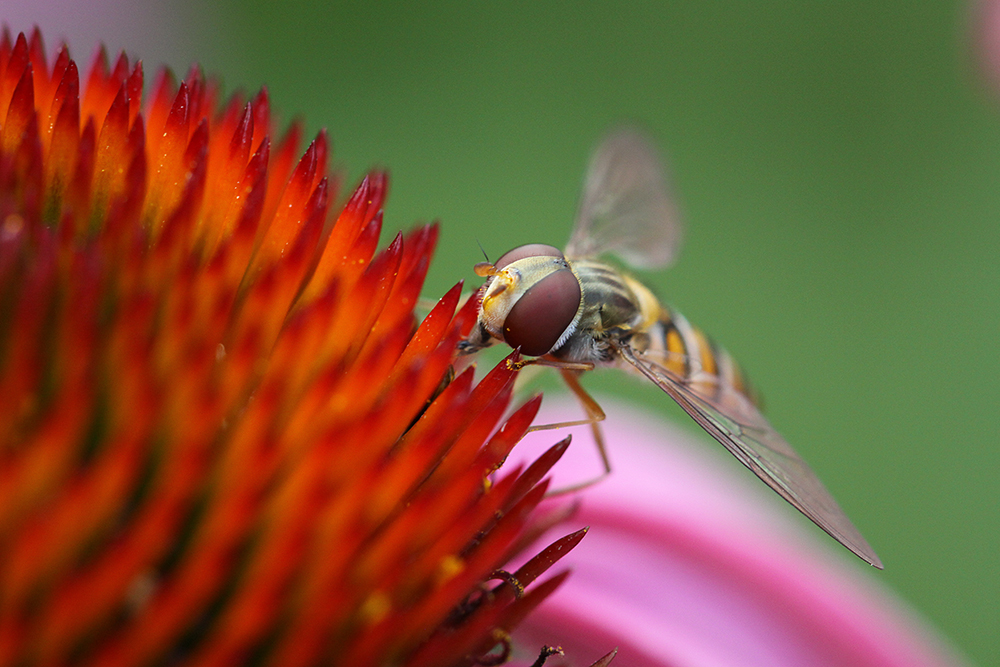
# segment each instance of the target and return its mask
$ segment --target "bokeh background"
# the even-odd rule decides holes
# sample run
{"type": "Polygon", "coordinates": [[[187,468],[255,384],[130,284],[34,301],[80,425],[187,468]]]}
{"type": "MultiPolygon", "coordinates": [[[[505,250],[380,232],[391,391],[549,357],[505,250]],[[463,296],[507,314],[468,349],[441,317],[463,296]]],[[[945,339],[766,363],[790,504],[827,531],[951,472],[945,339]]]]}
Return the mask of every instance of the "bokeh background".
{"type": "MultiPolygon", "coordinates": [[[[269,87],[275,107],[286,118],[302,114],[310,131],[329,128],[337,161],[351,186],[371,166],[389,167],[393,178],[385,225],[391,231],[434,218],[443,222],[440,248],[428,280],[427,296],[438,296],[460,278],[475,282],[471,269],[482,247],[493,257],[524,241],[562,244],[569,234],[588,151],[607,129],[623,121],[641,122],[665,151],[687,233],[679,262],[666,273],[644,276],[659,294],[730,349],[762,389],[772,421],[811,463],[882,557],[886,571],[872,574],[897,591],[979,665],[1000,665],[1000,403],[1000,354],[1000,95],[976,69],[977,8],[967,2],[782,2],[430,3],[211,1],[205,2],[1,2],[2,16],[15,31],[41,25],[51,50],[65,37],[77,59],[87,62],[98,39],[145,60],[148,79],[161,61],[182,74],[193,61],[221,77],[227,89],[269,87]]],[[[624,395],[654,411],[682,416],[657,389],[607,372],[585,380],[596,393],[624,395]]]]}

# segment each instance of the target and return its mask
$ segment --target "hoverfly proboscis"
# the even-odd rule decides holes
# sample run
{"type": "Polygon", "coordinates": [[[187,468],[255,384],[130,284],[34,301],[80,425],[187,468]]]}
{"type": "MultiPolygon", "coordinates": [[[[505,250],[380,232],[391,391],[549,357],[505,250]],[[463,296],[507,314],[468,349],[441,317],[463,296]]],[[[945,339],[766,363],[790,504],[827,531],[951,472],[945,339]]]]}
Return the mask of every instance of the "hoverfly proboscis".
{"type": "Polygon", "coordinates": [[[598,423],[605,413],[579,384],[579,373],[598,367],[619,367],[652,381],[678,403],[697,423],[778,494],[860,558],[881,570],[881,561],[811,469],[763,416],[737,363],[679,313],[661,303],[647,286],[599,258],[610,253],[634,269],[662,268],[671,263],[680,245],[681,230],[658,155],[645,135],[630,127],[612,132],[597,148],[590,161],[575,227],[565,251],[543,244],[520,245],[495,261],[476,264],[476,274],[487,279],[476,295],[480,300],[477,323],[458,349],[465,355],[502,341],[528,357],[523,363],[557,367],[588,415],[584,420],[547,426],[591,424],[606,474],[612,470],[598,423]]]}

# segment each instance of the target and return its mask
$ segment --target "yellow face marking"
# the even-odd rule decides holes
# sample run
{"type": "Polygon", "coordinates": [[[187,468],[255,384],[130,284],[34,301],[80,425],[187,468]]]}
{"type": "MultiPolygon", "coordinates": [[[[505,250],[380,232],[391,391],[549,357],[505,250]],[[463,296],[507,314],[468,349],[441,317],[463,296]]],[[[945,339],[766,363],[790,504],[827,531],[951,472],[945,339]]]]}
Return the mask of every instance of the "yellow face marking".
{"type": "Polygon", "coordinates": [[[492,285],[488,292],[484,297],[483,302],[485,303],[493,299],[504,292],[508,288],[509,282],[497,279],[496,283],[492,285]]]}

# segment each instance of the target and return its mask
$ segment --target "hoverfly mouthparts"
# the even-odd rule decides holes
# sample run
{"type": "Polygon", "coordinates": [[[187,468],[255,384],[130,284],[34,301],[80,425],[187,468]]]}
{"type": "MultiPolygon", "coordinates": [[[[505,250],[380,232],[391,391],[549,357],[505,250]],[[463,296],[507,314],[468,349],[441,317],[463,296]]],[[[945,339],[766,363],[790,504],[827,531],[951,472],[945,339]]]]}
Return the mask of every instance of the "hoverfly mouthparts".
{"type": "Polygon", "coordinates": [[[476,327],[457,347],[465,355],[502,341],[532,358],[518,363],[556,366],[588,415],[585,421],[531,427],[535,430],[586,423],[591,426],[607,474],[611,469],[598,423],[605,414],[579,383],[578,373],[598,366],[623,368],[646,378],[665,392],[703,428],[771,488],[838,541],[867,562],[881,569],[880,559],[805,462],[767,421],[734,360],[676,311],[661,303],[645,285],[598,257],[610,253],[638,268],[656,268],[668,265],[678,250],[681,234],[674,205],[666,189],[661,164],[648,139],[634,130],[623,128],[601,142],[590,163],[578,217],[565,253],[550,245],[530,244],[512,249],[493,264],[486,262],[475,265],[476,275],[486,278],[476,327]]]}

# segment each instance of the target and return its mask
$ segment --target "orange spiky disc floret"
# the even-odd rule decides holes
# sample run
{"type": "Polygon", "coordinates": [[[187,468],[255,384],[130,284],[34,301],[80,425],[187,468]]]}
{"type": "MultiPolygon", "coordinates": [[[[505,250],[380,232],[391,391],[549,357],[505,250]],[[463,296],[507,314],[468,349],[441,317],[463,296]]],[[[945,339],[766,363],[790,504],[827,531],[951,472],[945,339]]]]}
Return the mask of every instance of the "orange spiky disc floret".
{"type": "Polygon", "coordinates": [[[167,72],[158,76],[144,103],[142,66],[122,56],[111,67],[101,51],[84,79],[64,46],[49,67],[38,32],[12,39],[5,30],[0,47],[0,458],[0,664],[281,664],[468,664],[503,641],[504,633],[563,580],[561,574],[523,590],[583,535],[576,532],[490,588],[494,573],[539,530],[531,515],[546,491],[545,474],[566,446],[561,444],[534,465],[485,483],[527,429],[540,403],[532,398],[504,422],[515,374],[504,363],[476,385],[467,371],[447,384],[456,343],[473,323],[473,303],[456,312],[461,288],[452,288],[417,327],[413,311],[437,237],[437,226],[420,227],[376,253],[387,181],[382,173],[368,175],[336,216],[327,212],[336,192],[326,173],[328,143],[321,133],[298,160],[300,127],[295,126],[274,146],[267,94],[218,104],[219,89],[195,70],[178,86],[167,72]]]}

